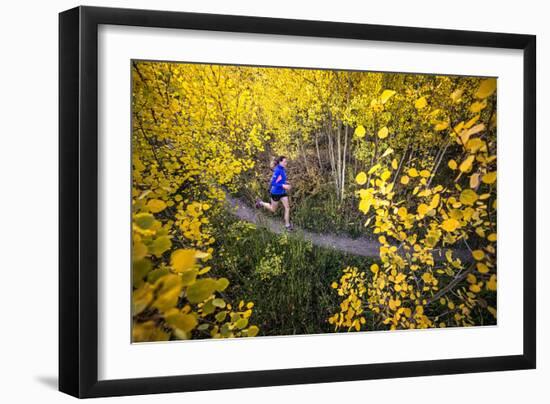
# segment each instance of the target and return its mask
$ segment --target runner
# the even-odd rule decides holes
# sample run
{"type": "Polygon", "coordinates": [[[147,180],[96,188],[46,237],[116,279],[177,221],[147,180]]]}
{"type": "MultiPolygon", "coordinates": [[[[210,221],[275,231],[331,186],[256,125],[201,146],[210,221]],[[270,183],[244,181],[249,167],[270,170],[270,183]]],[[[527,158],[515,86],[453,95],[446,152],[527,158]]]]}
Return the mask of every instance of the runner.
{"type": "Polygon", "coordinates": [[[286,172],[287,160],[285,156],[279,156],[272,164],[273,173],[270,186],[271,199],[270,203],[264,202],[258,198],[255,205],[258,210],[261,206],[274,213],[276,212],[278,206],[278,202],[281,201],[284,208],[284,214],[285,228],[289,231],[293,229],[290,223],[290,213],[289,198],[287,192],[291,189],[291,185],[287,181],[286,172]]]}

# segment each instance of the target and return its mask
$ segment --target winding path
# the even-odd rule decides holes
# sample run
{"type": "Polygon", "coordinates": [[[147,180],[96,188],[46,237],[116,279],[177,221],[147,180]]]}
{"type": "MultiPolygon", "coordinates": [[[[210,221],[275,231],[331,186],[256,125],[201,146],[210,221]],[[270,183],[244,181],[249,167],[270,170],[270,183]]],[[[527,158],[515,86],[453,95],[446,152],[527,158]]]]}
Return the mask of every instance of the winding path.
{"type": "MultiPolygon", "coordinates": [[[[345,235],[328,233],[324,234],[316,233],[294,226],[293,232],[316,245],[321,247],[333,249],[350,254],[368,257],[379,257],[379,251],[380,243],[375,240],[371,240],[364,237],[354,238],[345,235]]],[[[274,233],[280,234],[286,231],[281,222],[273,219],[264,215],[262,211],[252,208],[239,198],[226,194],[226,201],[231,212],[242,220],[265,227],[274,233]]],[[[470,254],[463,250],[455,250],[453,255],[467,261],[470,259],[470,254]]],[[[446,259],[440,249],[434,252],[434,259],[438,261],[446,259]]]]}

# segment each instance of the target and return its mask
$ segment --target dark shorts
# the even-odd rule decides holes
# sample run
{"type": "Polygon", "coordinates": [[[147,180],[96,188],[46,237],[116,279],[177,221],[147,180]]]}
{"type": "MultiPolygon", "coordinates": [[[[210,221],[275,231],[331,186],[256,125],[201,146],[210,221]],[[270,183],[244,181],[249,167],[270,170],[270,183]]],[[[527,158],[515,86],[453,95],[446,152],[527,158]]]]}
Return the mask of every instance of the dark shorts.
{"type": "Polygon", "coordinates": [[[271,193],[271,199],[276,202],[280,201],[281,198],[289,196],[288,195],[287,193],[279,194],[275,194],[271,193]]]}

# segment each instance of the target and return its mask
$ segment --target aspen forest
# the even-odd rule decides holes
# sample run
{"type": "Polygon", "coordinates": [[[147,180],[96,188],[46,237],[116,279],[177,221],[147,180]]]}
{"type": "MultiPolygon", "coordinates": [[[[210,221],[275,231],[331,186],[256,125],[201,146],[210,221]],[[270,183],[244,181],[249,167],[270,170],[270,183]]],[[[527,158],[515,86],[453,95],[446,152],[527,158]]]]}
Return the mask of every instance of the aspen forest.
{"type": "Polygon", "coordinates": [[[497,325],[497,78],[483,77],[158,62],[131,61],[132,92],[132,342],[376,331],[497,325]],[[281,202],[275,213],[257,205],[258,198],[269,203],[273,160],[285,155],[291,230],[285,229],[281,202]]]}

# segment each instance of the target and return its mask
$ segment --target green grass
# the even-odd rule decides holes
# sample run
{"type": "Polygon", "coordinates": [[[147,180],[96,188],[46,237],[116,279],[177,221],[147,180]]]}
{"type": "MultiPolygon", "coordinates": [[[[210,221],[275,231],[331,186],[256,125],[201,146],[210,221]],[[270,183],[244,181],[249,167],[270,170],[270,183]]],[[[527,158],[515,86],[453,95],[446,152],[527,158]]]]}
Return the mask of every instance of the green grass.
{"type": "Polygon", "coordinates": [[[329,285],[341,276],[341,270],[351,264],[363,270],[367,269],[371,262],[363,257],[358,257],[315,246],[294,234],[277,235],[267,230],[224,216],[223,223],[216,235],[216,253],[211,266],[216,269],[216,275],[227,277],[231,283],[227,297],[234,302],[242,300],[255,302],[254,313],[250,322],[259,325],[262,335],[286,335],[323,333],[334,331],[326,321],[338,306],[337,294],[329,285]]]}

